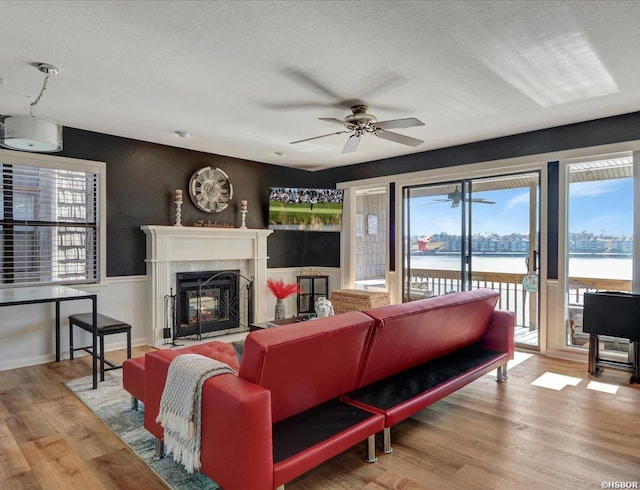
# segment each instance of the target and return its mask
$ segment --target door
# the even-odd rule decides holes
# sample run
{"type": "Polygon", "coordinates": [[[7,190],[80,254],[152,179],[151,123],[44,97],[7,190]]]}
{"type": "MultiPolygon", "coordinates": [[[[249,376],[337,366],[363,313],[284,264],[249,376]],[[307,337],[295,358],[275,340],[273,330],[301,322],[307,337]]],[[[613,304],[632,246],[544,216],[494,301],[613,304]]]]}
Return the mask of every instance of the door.
{"type": "Polygon", "coordinates": [[[500,292],[499,307],[516,312],[516,344],[523,347],[539,348],[538,326],[539,232],[539,172],[489,177],[407,187],[403,188],[403,286],[404,301],[478,288],[489,288],[500,292]]]}

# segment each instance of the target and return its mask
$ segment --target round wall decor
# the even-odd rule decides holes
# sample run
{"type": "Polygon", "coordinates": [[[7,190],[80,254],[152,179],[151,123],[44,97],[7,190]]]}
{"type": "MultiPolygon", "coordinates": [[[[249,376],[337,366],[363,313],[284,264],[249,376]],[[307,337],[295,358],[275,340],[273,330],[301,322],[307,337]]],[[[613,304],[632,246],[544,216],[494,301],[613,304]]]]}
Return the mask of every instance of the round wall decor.
{"type": "Polygon", "coordinates": [[[233,195],[233,189],[226,173],[218,168],[204,167],[195,172],[191,178],[189,186],[189,192],[192,200],[197,207],[201,210],[210,213],[220,212],[226,208],[233,195]]]}

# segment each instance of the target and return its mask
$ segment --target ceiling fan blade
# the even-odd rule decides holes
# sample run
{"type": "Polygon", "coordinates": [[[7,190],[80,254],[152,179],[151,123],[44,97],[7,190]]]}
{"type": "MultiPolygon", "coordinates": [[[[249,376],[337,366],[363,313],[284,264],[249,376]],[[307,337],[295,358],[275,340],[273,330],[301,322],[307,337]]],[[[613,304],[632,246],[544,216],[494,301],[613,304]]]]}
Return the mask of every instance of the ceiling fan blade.
{"type": "Polygon", "coordinates": [[[358,94],[360,98],[365,98],[371,94],[380,92],[388,89],[396,85],[402,81],[402,77],[393,73],[386,73],[384,74],[377,74],[377,78],[375,82],[373,77],[366,79],[369,80],[368,86],[362,85],[358,94]]]}
{"type": "Polygon", "coordinates": [[[330,136],[340,134],[346,133],[349,131],[339,131],[337,132],[331,133],[319,136],[304,139],[295,141],[294,142],[290,142],[290,144],[295,144],[299,143],[313,140],[330,136]]]}
{"type": "Polygon", "coordinates": [[[384,129],[409,128],[409,127],[424,126],[425,124],[421,121],[415,118],[402,118],[404,119],[399,119],[383,121],[376,122],[375,125],[377,128],[384,129]]]}
{"type": "Polygon", "coordinates": [[[261,102],[257,104],[266,109],[283,110],[308,109],[326,109],[330,104],[321,103],[315,102],[281,103],[267,103],[261,102]]]}
{"type": "Polygon", "coordinates": [[[373,134],[383,139],[414,147],[417,147],[425,141],[388,131],[384,130],[383,131],[379,131],[373,134]]]}
{"type": "Polygon", "coordinates": [[[323,83],[315,78],[310,74],[294,68],[285,69],[285,74],[291,78],[295,79],[302,84],[312,88],[318,93],[329,97],[335,100],[340,99],[340,96],[323,83]]]}
{"type": "Polygon", "coordinates": [[[317,119],[322,120],[328,122],[336,123],[346,127],[353,127],[353,124],[347,123],[339,119],[335,118],[319,118],[317,119]]]}
{"type": "Polygon", "coordinates": [[[453,200],[451,206],[451,208],[457,208],[459,206],[460,202],[459,200],[453,200]]]}
{"type": "Polygon", "coordinates": [[[452,202],[452,200],[448,199],[435,199],[432,201],[427,203],[423,203],[422,205],[426,205],[437,204],[448,202],[452,202]]]}
{"type": "Polygon", "coordinates": [[[495,201],[490,201],[484,198],[472,198],[471,200],[472,202],[488,204],[495,204],[495,201]]]}
{"type": "Polygon", "coordinates": [[[347,153],[351,153],[356,151],[362,138],[362,135],[358,136],[354,135],[352,135],[348,138],[342,151],[343,154],[347,153]]]}

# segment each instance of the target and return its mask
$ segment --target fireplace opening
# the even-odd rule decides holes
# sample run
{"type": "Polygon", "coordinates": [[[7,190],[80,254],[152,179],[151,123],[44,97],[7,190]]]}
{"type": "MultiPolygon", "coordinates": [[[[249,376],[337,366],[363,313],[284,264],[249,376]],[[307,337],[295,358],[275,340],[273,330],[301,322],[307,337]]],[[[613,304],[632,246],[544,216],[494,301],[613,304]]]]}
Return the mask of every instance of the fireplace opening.
{"type": "Polygon", "coordinates": [[[226,333],[230,331],[241,331],[246,329],[251,321],[251,288],[252,282],[247,280],[237,271],[201,271],[197,272],[176,273],[176,283],[177,289],[175,311],[175,337],[184,337],[196,335],[200,338],[204,334],[215,332],[226,333]]]}

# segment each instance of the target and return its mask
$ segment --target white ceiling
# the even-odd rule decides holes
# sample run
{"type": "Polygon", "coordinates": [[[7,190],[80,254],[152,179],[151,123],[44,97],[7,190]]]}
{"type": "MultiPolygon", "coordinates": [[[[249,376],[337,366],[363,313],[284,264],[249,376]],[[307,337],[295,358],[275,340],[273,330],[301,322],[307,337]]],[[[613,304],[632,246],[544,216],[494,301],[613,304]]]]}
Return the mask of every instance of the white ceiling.
{"type": "Polygon", "coordinates": [[[0,4],[0,114],[28,114],[29,102],[38,94],[44,77],[32,64],[41,61],[59,66],[60,74],[51,80],[36,114],[72,127],[273,164],[313,169],[358,163],[640,110],[640,1],[364,1],[335,2],[293,1],[129,1],[4,1],[0,4]],[[316,119],[320,116],[343,119],[354,101],[366,103],[379,120],[416,117],[427,125],[395,131],[426,141],[416,149],[370,136],[364,138],[356,154],[341,155],[345,134],[293,145],[288,142],[341,130],[339,126],[316,119]],[[185,129],[193,135],[184,140],[173,131],[185,129]]]}

